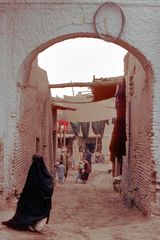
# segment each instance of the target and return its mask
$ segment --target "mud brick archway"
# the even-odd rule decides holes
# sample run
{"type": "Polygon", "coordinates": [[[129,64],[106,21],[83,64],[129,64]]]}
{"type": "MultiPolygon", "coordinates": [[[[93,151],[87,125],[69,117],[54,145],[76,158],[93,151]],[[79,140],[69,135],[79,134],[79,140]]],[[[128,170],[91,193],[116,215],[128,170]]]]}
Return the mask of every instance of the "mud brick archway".
{"type": "MultiPolygon", "coordinates": [[[[78,37],[99,38],[93,26],[93,17],[97,9],[101,4],[99,0],[77,1],[68,0],[64,1],[45,1],[41,0],[33,1],[17,1],[11,0],[7,2],[1,0],[0,3],[1,14],[0,18],[2,33],[1,37],[2,43],[0,47],[2,56],[2,60],[0,64],[1,71],[0,72],[3,91],[1,87],[0,93],[2,105],[1,106],[1,115],[2,125],[1,140],[3,147],[2,160],[2,169],[1,174],[3,181],[2,187],[5,198],[8,193],[13,191],[12,180],[8,178],[10,172],[14,172],[13,177],[18,174],[13,171],[12,166],[16,166],[17,152],[23,151],[19,147],[19,131],[16,124],[20,122],[20,101],[23,94],[20,89],[28,89],[32,63],[40,52],[54,44],[64,40],[78,37]]],[[[154,1],[137,1],[135,4],[128,0],[122,0],[118,2],[126,17],[126,24],[123,32],[120,38],[115,41],[116,44],[127,49],[131,54],[139,60],[145,75],[144,79],[146,84],[144,86],[149,94],[149,108],[144,108],[144,114],[149,113],[148,123],[145,136],[147,137],[150,146],[147,159],[150,159],[149,172],[147,168],[143,169],[149,176],[147,184],[151,190],[145,194],[149,197],[149,204],[144,204],[146,198],[138,205],[142,208],[149,209],[149,212],[158,207],[159,198],[157,186],[158,182],[159,171],[158,167],[159,163],[159,153],[158,144],[160,137],[159,110],[159,93],[160,85],[159,76],[160,72],[159,67],[158,54],[160,50],[159,41],[159,32],[157,27],[160,19],[159,5],[154,1]]],[[[139,154],[139,161],[141,161],[141,155],[145,154],[146,149],[143,144],[138,151],[143,153],[139,154]]],[[[117,15],[115,15],[115,19],[112,26],[111,33],[117,28],[117,15]]],[[[32,153],[29,143],[27,143],[26,150],[30,157],[32,153]]],[[[26,161],[22,157],[21,162],[26,161]]],[[[136,178],[133,183],[136,183],[136,178]]]]}

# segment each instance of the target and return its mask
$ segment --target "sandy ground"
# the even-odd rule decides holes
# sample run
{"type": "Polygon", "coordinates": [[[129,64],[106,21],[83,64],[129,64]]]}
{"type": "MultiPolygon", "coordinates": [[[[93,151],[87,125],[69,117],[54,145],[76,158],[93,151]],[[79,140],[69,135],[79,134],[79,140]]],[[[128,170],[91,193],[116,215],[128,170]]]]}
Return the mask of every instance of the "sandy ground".
{"type": "MultiPolygon", "coordinates": [[[[45,226],[42,233],[34,233],[27,231],[16,231],[0,225],[0,240],[54,240],[123,240],[160,240],[160,219],[154,216],[148,217],[143,216],[139,210],[135,207],[129,208],[123,201],[121,195],[113,190],[111,174],[107,174],[107,168],[111,166],[105,164],[93,164],[93,170],[89,177],[87,184],[82,184],[80,179],[78,183],[75,183],[76,172],[71,170],[69,172],[66,182],[62,185],[56,184],[53,199],[53,206],[50,219],[49,224],[45,226]]],[[[8,219],[14,214],[15,204],[12,204],[9,209],[0,212],[0,221],[8,219]]]]}

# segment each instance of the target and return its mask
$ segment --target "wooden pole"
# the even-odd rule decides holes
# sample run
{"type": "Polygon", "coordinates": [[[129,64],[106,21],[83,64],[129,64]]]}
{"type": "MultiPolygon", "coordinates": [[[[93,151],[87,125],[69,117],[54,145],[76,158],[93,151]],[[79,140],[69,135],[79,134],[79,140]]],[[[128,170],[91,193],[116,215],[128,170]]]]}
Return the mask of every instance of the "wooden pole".
{"type": "Polygon", "coordinates": [[[60,132],[60,148],[62,148],[62,132],[61,125],[59,126],[60,132]]]}
{"type": "Polygon", "coordinates": [[[92,87],[105,86],[109,85],[116,86],[116,85],[121,83],[123,81],[124,77],[125,76],[120,76],[118,77],[102,78],[97,78],[97,80],[94,76],[93,81],[94,82],[73,82],[67,83],[53,84],[49,84],[49,88],[58,88],[75,87],[92,87]]]}

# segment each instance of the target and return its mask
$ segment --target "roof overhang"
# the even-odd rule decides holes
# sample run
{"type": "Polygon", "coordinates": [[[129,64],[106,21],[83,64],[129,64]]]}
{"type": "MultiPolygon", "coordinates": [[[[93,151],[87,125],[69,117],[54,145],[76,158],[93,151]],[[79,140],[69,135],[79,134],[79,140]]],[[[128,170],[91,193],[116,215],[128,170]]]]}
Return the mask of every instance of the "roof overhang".
{"type": "Polygon", "coordinates": [[[115,95],[116,89],[116,85],[111,85],[107,86],[93,86],[91,90],[92,90],[93,98],[93,102],[95,102],[109,99],[114,97],[115,95]]]}
{"type": "MultiPolygon", "coordinates": [[[[124,79],[124,76],[117,76],[119,77],[102,78],[98,78],[98,79],[94,77],[93,80],[93,82],[85,82],[81,83],[81,82],[70,83],[52,84],[49,85],[50,88],[57,88],[74,87],[89,87],[91,90],[93,96],[92,100],[90,97],[90,102],[95,102],[109,99],[114,97],[115,95],[117,85],[121,83],[124,79]]],[[[69,103],[74,103],[73,98],[71,102],[69,101],[61,100],[61,102],[69,103]]],[[[77,101],[76,103],[78,103],[77,101]]]]}

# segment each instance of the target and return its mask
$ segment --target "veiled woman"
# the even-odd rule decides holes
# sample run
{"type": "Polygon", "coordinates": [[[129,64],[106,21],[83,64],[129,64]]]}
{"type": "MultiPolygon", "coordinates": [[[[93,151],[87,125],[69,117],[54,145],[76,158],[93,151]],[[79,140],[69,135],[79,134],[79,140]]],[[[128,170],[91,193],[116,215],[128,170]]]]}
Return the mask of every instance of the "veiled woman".
{"type": "Polygon", "coordinates": [[[42,156],[38,154],[34,154],[32,160],[33,160],[28,173],[24,188],[18,201],[16,211],[14,215],[10,220],[2,222],[2,224],[15,229],[29,229],[33,231],[41,231],[46,222],[48,224],[50,214],[51,206],[51,200],[53,192],[54,185],[53,184],[53,178],[49,173],[46,167],[42,156]]]}

